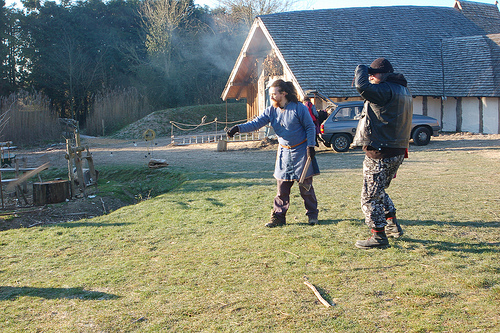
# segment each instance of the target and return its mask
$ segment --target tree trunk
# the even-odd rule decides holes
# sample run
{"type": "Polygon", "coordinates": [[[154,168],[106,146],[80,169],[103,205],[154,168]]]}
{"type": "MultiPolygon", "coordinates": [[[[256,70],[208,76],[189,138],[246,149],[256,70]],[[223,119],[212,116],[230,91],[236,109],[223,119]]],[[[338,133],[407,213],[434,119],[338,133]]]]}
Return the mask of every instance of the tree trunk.
{"type": "Polygon", "coordinates": [[[67,199],[71,198],[71,182],[67,180],[57,180],[53,181],[39,183],[33,183],[33,199],[34,205],[40,205],[56,203],[63,202],[67,199]]]}

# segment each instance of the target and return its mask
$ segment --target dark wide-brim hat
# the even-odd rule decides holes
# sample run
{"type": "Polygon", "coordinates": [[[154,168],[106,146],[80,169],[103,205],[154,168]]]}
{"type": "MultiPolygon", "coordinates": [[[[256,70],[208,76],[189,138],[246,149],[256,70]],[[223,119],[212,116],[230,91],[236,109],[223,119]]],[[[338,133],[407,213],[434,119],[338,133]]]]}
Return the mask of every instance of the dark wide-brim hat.
{"type": "Polygon", "coordinates": [[[383,58],[378,58],[373,61],[368,69],[368,73],[370,74],[379,73],[393,73],[394,71],[392,65],[387,59],[383,58]]]}

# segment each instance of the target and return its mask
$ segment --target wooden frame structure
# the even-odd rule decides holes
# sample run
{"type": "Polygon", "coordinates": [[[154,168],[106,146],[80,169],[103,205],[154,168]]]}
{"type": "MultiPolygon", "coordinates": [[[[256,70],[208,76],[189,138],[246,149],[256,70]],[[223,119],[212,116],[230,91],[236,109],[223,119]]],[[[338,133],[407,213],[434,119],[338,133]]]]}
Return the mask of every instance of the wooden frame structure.
{"type": "Polygon", "coordinates": [[[71,183],[71,190],[72,196],[75,196],[78,188],[83,195],[87,195],[87,188],[94,185],[97,192],[97,173],[94,167],[93,158],[88,146],[85,147],[81,146],[80,135],[78,129],[75,128],[74,146],[71,139],[66,139],[66,152],[65,157],[68,161],[68,176],[71,183]],[[88,170],[90,175],[87,180],[84,174],[84,170],[83,166],[85,161],[87,162],[88,170]],[[82,156],[84,151],[86,151],[86,155],[82,156]]]}

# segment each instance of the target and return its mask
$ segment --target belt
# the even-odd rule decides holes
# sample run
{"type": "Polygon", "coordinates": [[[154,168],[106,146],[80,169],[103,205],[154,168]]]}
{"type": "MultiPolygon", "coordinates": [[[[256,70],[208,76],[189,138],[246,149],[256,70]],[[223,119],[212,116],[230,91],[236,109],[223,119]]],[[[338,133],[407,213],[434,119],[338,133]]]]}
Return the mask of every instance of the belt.
{"type": "Polygon", "coordinates": [[[299,143],[292,146],[289,146],[280,144],[280,146],[284,148],[291,149],[296,147],[306,142],[307,142],[307,137],[306,139],[299,143]]]}

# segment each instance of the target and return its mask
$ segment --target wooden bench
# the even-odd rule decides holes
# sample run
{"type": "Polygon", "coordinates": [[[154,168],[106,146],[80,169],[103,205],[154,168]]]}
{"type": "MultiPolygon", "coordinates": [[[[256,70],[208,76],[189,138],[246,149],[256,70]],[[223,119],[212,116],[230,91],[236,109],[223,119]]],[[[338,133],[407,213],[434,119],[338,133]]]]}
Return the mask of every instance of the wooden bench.
{"type": "Polygon", "coordinates": [[[10,166],[12,165],[12,161],[16,158],[16,154],[12,152],[18,148],[16,146],[12,146],[12,141],[7,141],[5,142],[0,142],[1,160],[1,164],[0,166],[3,166],[5,164],[10,166]]]}

